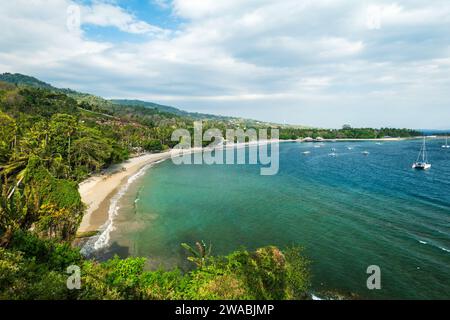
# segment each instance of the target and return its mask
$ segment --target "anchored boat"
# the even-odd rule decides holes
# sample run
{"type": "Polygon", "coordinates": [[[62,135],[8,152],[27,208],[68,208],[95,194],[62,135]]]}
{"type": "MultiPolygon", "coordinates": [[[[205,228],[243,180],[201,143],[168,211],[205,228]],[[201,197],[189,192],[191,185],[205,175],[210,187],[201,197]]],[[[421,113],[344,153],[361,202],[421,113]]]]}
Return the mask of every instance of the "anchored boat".
{"type": "Polygon", "coordinates": [[[420,151],[417,159],[415,163],[413,163],[412,168],[415,169],[422,170],[426,170],[431,168],[431,164],[428,161],[428,157],[426,147],[426,137],[424,137],[422,147],[420,151]]]}
{"type": "Polygon", "coordinates": [[[442,146],[442,148],[446,148],[446,149],[450,148],[450,145],[448,143],[448,136],[446,136],[446,141],[445,145],[442,146]]]}

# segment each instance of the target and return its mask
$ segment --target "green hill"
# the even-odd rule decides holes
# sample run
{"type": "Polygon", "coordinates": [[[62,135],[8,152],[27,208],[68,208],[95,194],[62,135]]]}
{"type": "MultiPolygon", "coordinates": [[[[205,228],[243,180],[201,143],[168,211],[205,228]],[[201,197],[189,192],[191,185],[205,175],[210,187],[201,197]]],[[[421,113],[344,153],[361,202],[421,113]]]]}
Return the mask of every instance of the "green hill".
{"type": "Polygon", "coordinates": [[[179,116],[188,117],[198,120],[226,120],[235,119],[235,118],[217,115],[189,112],[170,106],[163,105],[151,102],[136,100],[118,99],[108,100],[91,94],[83,93],[70,89],[62,88],[58,88],[51,85],[34,77],[17,73],[13,74],[9,73],[0,74],[0,81],[10,83],[22,87],[30,87],[50,90],[56,92],[65,94],[73,98],[79,102],[86,102],[105,109],[118,110],[117,106],[138,107],[152,109],[165,113],[168,113],[179,116]]]}
{"type": "Polygon", "coordinates": [[[31,86],[31,87],[48,89],[52,90],[57,88],[55,88],[49,84],[38,79],[33,77],[21,74],[15,73],[16,74],[6,73],[2,73],[4,74],[0,74],[0,81],[1,81],[14,84],[18,86],[31,86]]]}
{"type": "Polygon", "coordinates": [[[30,87],[44,89],[59,93],[64,94],[74,99],[80,104],[89,105],[88,109],[96,112],[108,114],[119,114],[123,116],[127,114],[134,116],[139,116],[158,113],[168,116],[173,116],[187,118],[195,120],[215,121],[221,127],[225,126],[247,128],[252,127],[257,128],[280,127],[278,128],[301,129],[307,128],[305,126],[297,125],[284,125],[249,119],[201,113],[190,112],[171,106],[163,105],[151,102],[129,99],[114,99],[110,100],[91,94],[79,92],[71,89],[55,87],[34,77],[17,73],[13,74],[9,73],[0,74],[0,81],[6,82],[21,87],[30,87]]]}
{"type": "Polygon", "coordinates": [[[154,109],[168,113],[172,113],[177,115],[190,117],[196,119],[208,119],[227,120],[234,119],[231,117],[200,113],[189,112],[170,106],[163,105],[151,102],[144,101],[138,100],[116,99],[112,99],[111,102],[118,105],[129,106],[136,106],[154,109]]]}

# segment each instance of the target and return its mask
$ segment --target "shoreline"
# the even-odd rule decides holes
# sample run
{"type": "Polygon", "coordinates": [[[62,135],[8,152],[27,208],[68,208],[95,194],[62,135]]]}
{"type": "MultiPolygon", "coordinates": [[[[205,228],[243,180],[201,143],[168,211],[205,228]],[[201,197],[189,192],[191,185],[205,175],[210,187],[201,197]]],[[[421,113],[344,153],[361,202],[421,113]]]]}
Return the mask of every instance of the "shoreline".
{"type": "Polygon", "coordinates": [[[392,138],[346,138],[328,139],[316,140],[308,141],[304,139],[295,140],[295,141],[300,142],[308,143],[309,142],[357,142],[361,141],[386,142],[390,142],[411,140],[422,139],[423,137],[421,136],[419,137],[408,137],[400,138],[402,137],[392,138]]]}
{"type": "Polygon", "coordinates": [[[79,192],[83,201],[87,208],[79,227],[77,231],[77,237],[84,236],[82,234],[98,232],[101,227],[108,221],[108,213],[109,203],[112,197],[117,193],[119,188],[131,177],[139,172],[143,167],[168,159],[171,155],[171,151],[154,154],[147,154],[131,158],[123,163],[114,165],[106,170],[104,174],[95,175],[87,179],[79,184],[79,192]]]}
{"type": "MultiPolygon", "coordinates": [[[[88,238],[98,234],[110,219],[109,211],[112,198],[118,193],[121,187],[125,185],[130,178],[137,174],[146,167],[171,158],[174,149],[158,153],[141,155],[130,159],[122,163],[113,165],[102,173],[90,177],[79,184],[79,190],[82,201],[87,207],[84,215],[77,232],[76,239],[88,238]]],[[[381,138],[379,139],[325,139],[315,142],[334,142],[373,141],[399,141],[415,138],[381,138]]],[[[270,139],[265,141],[227,144],[225,148],[233,147],[237,148],[262,143],[271,143],[270,139]]],[[[308,143],[310,141],[296,140],[279,140],[279,143],[290,142],[308,143]]],[[[201,148],[192,148],[183,151],[189,153],[194,153],[204,150],[201,148]]]]}
{"type": "MultiPolygon", "coordinates": [[[[160,153],[146,154],[132,158],[122,163],[114,165],[109,168],[102,174],[95,175],[85,180],[79,184],[79,191],[82,201],[87,208],[76,234],[76,239],[88,238],[98,234],[110,219],[109,212],[111,200],[128,181],[132,177],[137,174],[146,167],[171,158],[172,154],[179,151],[172,149],[160,153]]],[[[238,148],[255,144],[255,142],[237,143],[227,144],[225,148],[235,147],[238,148]]],[[[183,150],[185,154],[200,152],[208,148],[192,148],[183,150]]],[[[295,142],[295,140],[280,140],[279,143],[286,142],[295,142]]],[[[270,140],[256,142],[257,144],[264,143],[270,143],[270,140]]]]}
{"type": "MultiPolygon", "coordinates": [[[[76,234],[76,239],[88,238],[98,234],[111,218],[109,212],[111,201],[115,195],[119,192],[120,188],[125,185],[130,178],[137,174],[146,167],[171,158],[172,154],[176,150],[172,149],[159,153],[149,153],[132,158],[108,168],[101,174],[97,174],[87,179],[80,183],[78,189],[80,193],[82,202],[86,205],[87,208],[76,234]]],[[[368,139],[352,139],[326,139],[312,142],[345,142],[368,141],[400,141],[416,138],[390,138],[368,139]]],[[[236,147],[237,148],[251,145],[271,142],[271,140],[240,143],[227,143],[224,148],[236,147]]],[[[296,140],[290,139],[288,140],[279,140],[278,143],[289,142],[308,143],[312,141],[296,140]]],[[[185,153],[193,153],[205,150],[201,148],[192,148],[184,150],[185,153]]]]}

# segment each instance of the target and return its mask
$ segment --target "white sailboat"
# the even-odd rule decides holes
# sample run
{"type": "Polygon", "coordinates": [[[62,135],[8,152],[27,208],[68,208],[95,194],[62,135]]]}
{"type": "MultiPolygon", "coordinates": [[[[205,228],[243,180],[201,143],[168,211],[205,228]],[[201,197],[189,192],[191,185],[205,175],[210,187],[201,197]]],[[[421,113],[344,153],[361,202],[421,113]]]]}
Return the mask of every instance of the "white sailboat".
{"type": "Polygon", "coordinates": [[[412,168],[420,170],[426,170],[431,168],[431,164],[428,161],[428,159],[426,147],[426,137],[424,137],[423,142],[423,144],[418,156],[418,157],[415,163],[413,163],[412,168]]]}
{"type": "Polygon", "coordinates": [[[450,145],[448,143],[448,136],[446,136],[446,141],[445,145],[442,146],[442,148],[446,148],[446,149],[450,148],[450,145]]]}

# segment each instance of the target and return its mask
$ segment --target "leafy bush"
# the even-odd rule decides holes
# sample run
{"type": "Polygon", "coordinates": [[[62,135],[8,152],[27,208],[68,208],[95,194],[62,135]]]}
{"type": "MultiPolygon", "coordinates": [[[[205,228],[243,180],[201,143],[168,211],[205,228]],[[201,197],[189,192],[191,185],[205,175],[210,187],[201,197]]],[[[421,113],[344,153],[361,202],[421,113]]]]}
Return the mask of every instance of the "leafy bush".
{"type": "Polygon", "coordinates": [[[156,299],[160,300],[173,299],[186,299],[190,300],[209,299],[243,300],[248,299],[304,299],[309,288],[307,262],[301,255],[299,249],[289,249],[284,253],[275,247],[261,248],[252,253],[245,250],[236,251],[227,256],[208,257],[206,263],[200,267],[185,273],[178,269],[168,270],[145,271],[145,258],[136,258],[120,259],[116,257],[102,263],[86,260],[80,255],[79,250],[53,240],[43,240],[30,233],[15,232],[8,248],[0,248],[0,299],[78,299],[89,300],[112,299],[156,299]],[[81,267],[81,290],[67,290],[66,283],[68,276],[65,269],[73,264],[81,267]]]}
{"type": "Polygon", "coordinates": [[[37,263],[46,265],[50,270],[64,271],[65,273],[66,268],[71,265],[81,265],[83,258],[78,249],[72,248],[70,244],[57,242],[53,240],[44,240],[39,238],[38,236],[28,232],[16,231],[13,236],[9,247],[16,251],[23,253],[27,258],[32,259],[37,263]]]}

